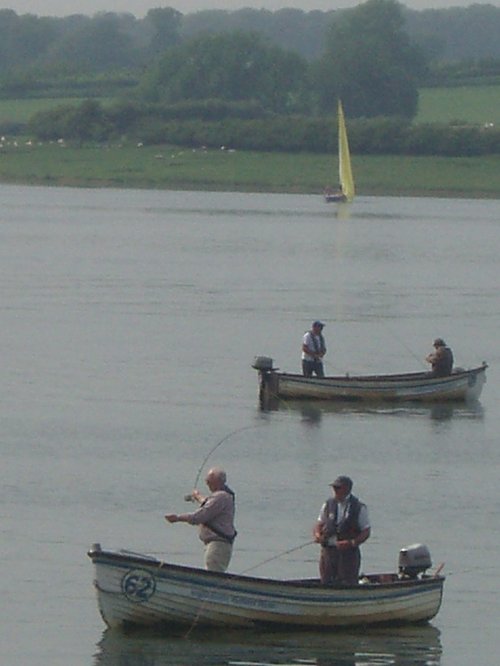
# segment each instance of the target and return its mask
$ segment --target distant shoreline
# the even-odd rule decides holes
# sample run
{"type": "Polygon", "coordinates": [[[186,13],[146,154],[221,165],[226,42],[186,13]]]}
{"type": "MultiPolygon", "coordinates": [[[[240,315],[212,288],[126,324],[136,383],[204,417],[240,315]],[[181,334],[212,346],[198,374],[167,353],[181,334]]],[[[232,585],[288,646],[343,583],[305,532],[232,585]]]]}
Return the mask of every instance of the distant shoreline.
{"type": "MultiPolygon", "coordinates": [[[[24,145],[3,148],[0,154],[0,182],[4,184],[101,188],[253,192],[321,195],[325,186],[336,185],[336,160],[329,155],[306,153],[264,153],[224,150],[207,150],[162,146],[147,146],[129,145],[76,147],[64,145],[48,144],[40,146],[24,145]]],[[[358,196],[450,197],[455,198],[500,199],[500,155],[464,158],[356,155],[352,158],[358,196]]]]}

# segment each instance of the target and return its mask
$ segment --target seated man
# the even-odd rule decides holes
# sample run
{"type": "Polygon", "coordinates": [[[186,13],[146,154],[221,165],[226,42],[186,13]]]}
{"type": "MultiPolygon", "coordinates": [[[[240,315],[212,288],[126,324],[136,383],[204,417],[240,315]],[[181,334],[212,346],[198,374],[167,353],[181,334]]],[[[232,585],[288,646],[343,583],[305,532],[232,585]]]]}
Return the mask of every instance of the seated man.
{"type": "Polygon", "coordinates": [[[426,357],[426,361],[432,365],[432,375],[438,377],[442,377],[451,375],[454,361],[452,350],[448,347],[442,338],[437,338],[433,344],[435,351],[431,353],[426,357]]]}

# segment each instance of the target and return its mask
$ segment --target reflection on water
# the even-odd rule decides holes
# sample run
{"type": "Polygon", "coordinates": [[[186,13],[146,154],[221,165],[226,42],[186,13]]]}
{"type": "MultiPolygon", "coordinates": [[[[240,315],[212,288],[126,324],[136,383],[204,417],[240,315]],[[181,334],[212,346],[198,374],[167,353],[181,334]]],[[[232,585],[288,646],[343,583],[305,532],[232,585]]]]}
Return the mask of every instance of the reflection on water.
{"type": "Polygon", "coordinates": [[[392,664],[420,666],[431,664],[440,665],[442,651],[439,630],[430,625],[321,633],[286,633],[225,631],[222,639],[220,631],[206,632],[191,631],[189,636],[165,637],[148,631],[127,635],[117,631],[105,630],[94,660],[94,666],[206,666],[249,666],[310,664],[314,666],[382,666],[392,664]]]}
{"type": "Polygon", "coordinates": [[[315,400],[286,400],[279,398],[272,398],[260,403],[260,407],[263,412],[284,411],[292,411],[301,413],[303,422],[313,425],[318,425],[325,414],[378,414],[386,416],[419,417],[424,417],[436,421],[446,421],[453,418],[468,419],[483,419],[484,411],[480,402],[476,401],[468,403],[439,402],[426,404],[422,403],[406,403],[402,404],[388,403],[339,402],[315,400]]]}

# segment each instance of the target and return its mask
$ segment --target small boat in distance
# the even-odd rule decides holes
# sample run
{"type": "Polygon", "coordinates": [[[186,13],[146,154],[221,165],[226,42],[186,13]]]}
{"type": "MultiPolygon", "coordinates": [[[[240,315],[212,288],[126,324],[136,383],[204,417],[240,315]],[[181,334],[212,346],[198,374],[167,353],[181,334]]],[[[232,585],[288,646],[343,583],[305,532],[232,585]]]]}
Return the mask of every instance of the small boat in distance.
{"type": "Polygon", "coordinates": [[[280,372],[274,367],[272,358],[262,356],[255,358],[252,367],[259,372],[259,395],[263,405],[274,399],[305,399],[378,402],[422,402],[471,401],[478,400],[485,382],[487,365],[484,361],[481,366],[471,369],[455,368],[450,376],[437,377],[428,372],[382,375],[352,375],[317,377],[306,377],[300,374],[280,372]]]}
{"type": "Polygon", "coordinates": [[[167,632],[180,628],[217,627],[224,629],[321,630],[353,626],[382,625],[396,625],[427,622],[439,612],[445,578],[437,571],[433,575],[425,573],[431,565],[430,553],[424,544],[415,544],[401,550],[399,556],[399,573],[363,574],[358,584],[338,587],[324,585],[317,579],[284,580],[216,572],[168,563],[149,556],[122,551],[103,551],[99,544],[94,544],[88,553],[95,567],[95,584],[100,614],[110,628],[160,627],[167,632]]]}
{"type": "Polygon", "coordinates": [[[338,99],[338,157],[339,179],[339,188],[336,192],[330,188],[326,188],[324,192],[325,201],[329,203],[334,202],[352,202],[355,195],[355,186],[352,172],[350,152],[344,114],[342,104],[338,99]]]}

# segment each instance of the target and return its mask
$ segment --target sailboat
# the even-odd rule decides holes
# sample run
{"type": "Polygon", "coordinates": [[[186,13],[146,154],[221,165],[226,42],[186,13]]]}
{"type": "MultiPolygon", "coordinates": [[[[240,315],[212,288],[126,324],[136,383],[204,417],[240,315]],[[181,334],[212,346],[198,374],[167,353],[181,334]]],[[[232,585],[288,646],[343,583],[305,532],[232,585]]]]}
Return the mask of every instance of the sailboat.
{"type": "Polygon", "coordinates": [[[344,114],[342,104],[339,98],[338,103],[338,149],[339,171],[339,179],[340,187],[338,191],[332,191],[328,187],[325,191],[324,195],[327,202],[350,202],[354,199],[355,191],[354,181],[352,171],[350,153],[344,114]]]}

